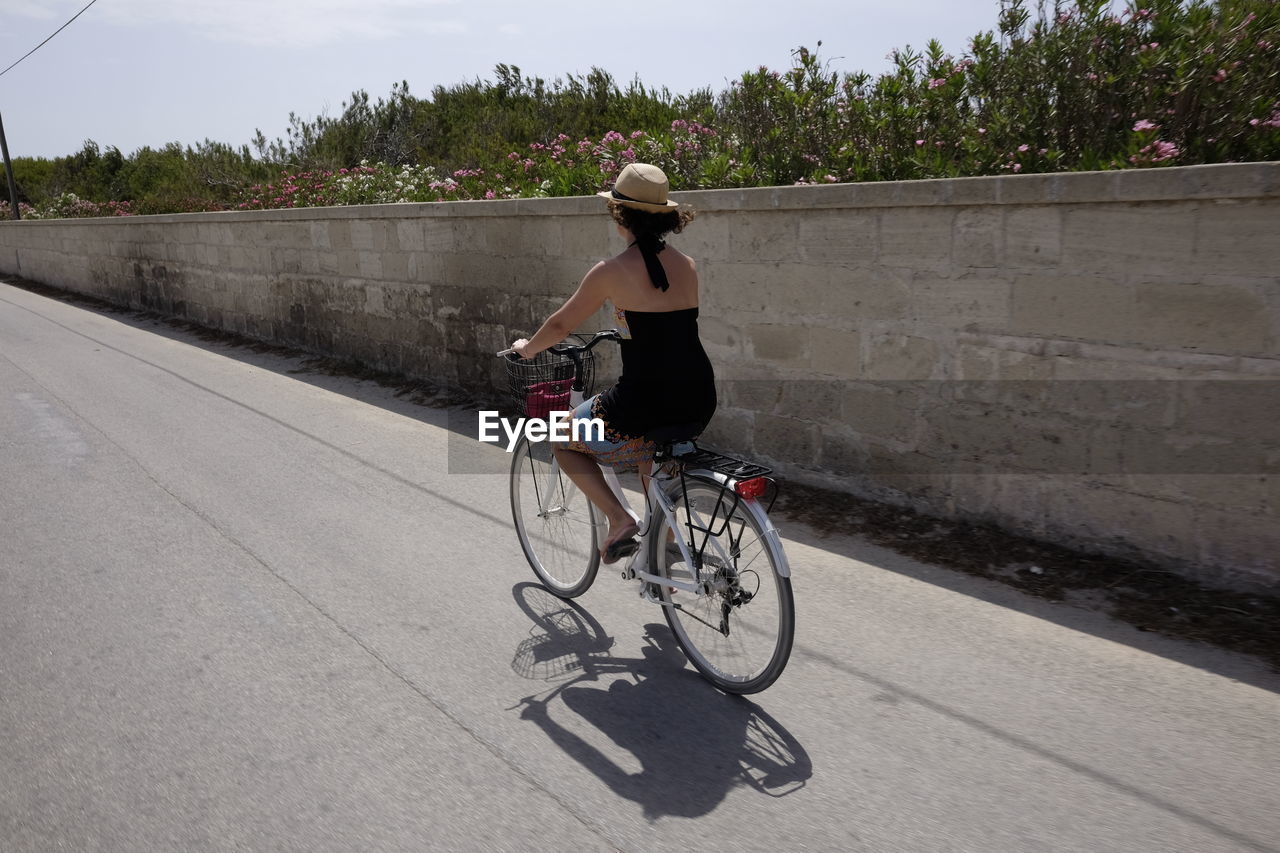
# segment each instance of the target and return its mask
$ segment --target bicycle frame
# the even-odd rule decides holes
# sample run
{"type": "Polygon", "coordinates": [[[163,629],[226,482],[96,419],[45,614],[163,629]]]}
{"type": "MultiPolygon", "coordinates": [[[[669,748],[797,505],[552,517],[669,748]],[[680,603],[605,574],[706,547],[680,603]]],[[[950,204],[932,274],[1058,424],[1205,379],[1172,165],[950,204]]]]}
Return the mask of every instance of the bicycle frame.
{"type": "MultiPolygon", "coordinates": [[[[700,596],[709,593],[706,585],[699,576],[690,582],[659,576],[650,571],[649,560],[650,540],[662,526],[654,523],[661,515],[674,531],[684,528],[677,516],[675,507],[667,495],[665,486],[682,475],[663,466],[654,468],[646,492],[645,513],[643,518],[632,508],[612,467],[601,465],[601,469],[607,484],[619,501],[640,527],[641,547],[629,560],[623,574],[624,579],[640,581],[642,596],[649,584],[659,584],[700,596]]],[[[734,492],[732,479],[720,473],[702,469],[685,469],[683,475],[716,483],[737,506],[744,507],[755,519],[764,533],[766,546],[771,549],[779,574],[783,577],[790,577],[790,568],[781,541],[780,534],[756,499],[739,497],[734,492]]],[[[697,566],[701,574],[701,560],[696,561],[682,534],[674,539],[687,566],[697,566]]],[[[712,546],[722,565],[731,565],[731,556],[725,552],[717,537],[708,537],[703,547],[712,546]]],[[[570,394],[570,409],[576,409],[586,398],[582,391],[572,390],[570,394]]],[[[550,475],[552,481],[559,475],[558,464],[553,458],[550,475]]]]}

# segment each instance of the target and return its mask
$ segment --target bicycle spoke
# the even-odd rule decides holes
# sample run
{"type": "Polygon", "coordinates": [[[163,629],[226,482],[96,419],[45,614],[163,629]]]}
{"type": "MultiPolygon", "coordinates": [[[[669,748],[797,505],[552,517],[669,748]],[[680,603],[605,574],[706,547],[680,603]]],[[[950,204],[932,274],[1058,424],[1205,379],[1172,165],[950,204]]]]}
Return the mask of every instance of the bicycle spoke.
{"type": "MultiPolygon", "coordinates": [[[[744,501],[726,500],[719,485],[693,481],[671,489],[670,494],[678,506],[676,524],[684,531],[689,522],[710,532],[690,553],[701,565],[696,572],[684,563],[684,555],[665,548],[652,550],[657,573],[672,579],[696,575],[701,595],[674,595],[669,588],[662,588],[665,616],[691,661],[706,677],[724,689],[736,692],[754,692],[775,681],[789,655],[794,621],[789,580],[779,574],[766,534],[744,501]]],[[[672,522],[665,520],[657,535],[671,529],[672,522]]]]}
{"type": "Polygon", "coordinates": [[[549,444],[523,441],[516,448],[512,466],[511,497],[513,516],[521,546],[533,570],[549,591],[563,597],[573,597],[585,591],[594,579],[599,563],[595,545],[598,535],[595,511],[555,462],[549,444]]]}

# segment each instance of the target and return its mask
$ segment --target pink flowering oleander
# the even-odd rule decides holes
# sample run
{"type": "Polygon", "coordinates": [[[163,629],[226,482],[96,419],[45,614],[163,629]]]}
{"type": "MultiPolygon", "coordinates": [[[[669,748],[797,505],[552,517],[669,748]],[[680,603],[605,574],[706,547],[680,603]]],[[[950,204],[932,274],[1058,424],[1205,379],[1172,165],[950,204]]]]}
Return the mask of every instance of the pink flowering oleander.
{"type": "Polygon", "coordinates": [[[1143,119],[1136,122],[1133,127],[1133,131],[1140,132],[1158,129],[1158,125],[1146,119],[1143,119]]]}

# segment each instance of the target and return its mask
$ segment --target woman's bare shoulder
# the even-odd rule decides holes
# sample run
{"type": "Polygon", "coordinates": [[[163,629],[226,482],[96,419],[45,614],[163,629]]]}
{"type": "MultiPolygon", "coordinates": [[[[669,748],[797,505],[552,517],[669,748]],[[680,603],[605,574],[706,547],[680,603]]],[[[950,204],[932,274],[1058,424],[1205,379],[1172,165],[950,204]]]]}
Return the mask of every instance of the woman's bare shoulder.
{"type": "Polygon", "coordinates": [[[669,253],[674,260],[691,268],[696,268],[697,264],[695,259],[687,254],[672,246],[668,246],[664,253],[669,253]]]}

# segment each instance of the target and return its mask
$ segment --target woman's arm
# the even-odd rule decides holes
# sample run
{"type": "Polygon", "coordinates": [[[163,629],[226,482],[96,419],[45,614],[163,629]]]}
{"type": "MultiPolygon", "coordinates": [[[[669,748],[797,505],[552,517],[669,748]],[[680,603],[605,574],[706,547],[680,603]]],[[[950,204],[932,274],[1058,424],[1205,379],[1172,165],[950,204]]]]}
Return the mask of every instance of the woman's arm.
{"type": "Polygon", "coordinates": [[[607,263],[602,261],[594,266],[584,277],[577,290],[564,305],[549,317],[531,339],[519,339],[512,344],[512,348],[523,358],[532,358],[540,352],[561,341],[603,305],[609,295],[607,263]]]}

